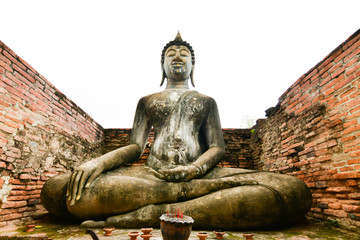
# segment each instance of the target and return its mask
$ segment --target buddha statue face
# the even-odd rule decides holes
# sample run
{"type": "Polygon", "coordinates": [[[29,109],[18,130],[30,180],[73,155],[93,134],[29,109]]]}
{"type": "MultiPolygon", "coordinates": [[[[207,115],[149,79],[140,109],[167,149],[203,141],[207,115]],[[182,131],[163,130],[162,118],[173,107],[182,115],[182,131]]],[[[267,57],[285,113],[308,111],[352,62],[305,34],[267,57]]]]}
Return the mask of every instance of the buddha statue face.
{"type": "Polygon", "coordinates": [[[193,68],[191,52],[190,51],[186,46],[179,45],[175,45],[168,47],[164,55],[164,59],[163,68],[165,72],[165,74],[168,80],[181,81],[187,80],[189,78],[193,68]]]}

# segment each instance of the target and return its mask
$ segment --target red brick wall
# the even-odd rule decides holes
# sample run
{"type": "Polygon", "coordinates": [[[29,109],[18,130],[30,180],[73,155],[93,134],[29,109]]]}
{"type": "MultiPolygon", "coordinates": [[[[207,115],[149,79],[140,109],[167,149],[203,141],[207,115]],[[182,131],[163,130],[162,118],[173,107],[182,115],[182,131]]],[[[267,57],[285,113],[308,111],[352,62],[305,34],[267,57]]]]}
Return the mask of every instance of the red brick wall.
{"type": "Polygon", "coordinates": [[[103,129],[84,112],[21,58],[0,41],[0,168],[0,226],[16,219],[25,219],[36,211],[43,210],[38,198],[44,181],[51,175],[70,169],[76,164],[95,156],[99,153],[99,146],[103,137],[103,129]]]}
{"type": "Polygon", "coordinates": [[[278,105],[270,111],[268,119],[259,122],[254,129],[256,143],[252,144],[255,159],[254,164],[257,168],[272,171],[278,171],[293,175],[305,181],[313,193],[314,202],[311,211],[311,216],[323,219],[330,218],[336,219],[345,226],[354,229],[360,227],[360,123],[360,30],[359,30],[292,85],[279,99],[278,105]]]}
{"type": "Polygon", "coordinates": [[[225,158],[220,162],[218,166],[227,167],[236,167],[240,168],[253,169],[253,160],[252,151],[250,147],[251,139],[250,129],[233,129],[225,128],[223,130],[224,140],[226,145],[225,150],[225,158]]]}

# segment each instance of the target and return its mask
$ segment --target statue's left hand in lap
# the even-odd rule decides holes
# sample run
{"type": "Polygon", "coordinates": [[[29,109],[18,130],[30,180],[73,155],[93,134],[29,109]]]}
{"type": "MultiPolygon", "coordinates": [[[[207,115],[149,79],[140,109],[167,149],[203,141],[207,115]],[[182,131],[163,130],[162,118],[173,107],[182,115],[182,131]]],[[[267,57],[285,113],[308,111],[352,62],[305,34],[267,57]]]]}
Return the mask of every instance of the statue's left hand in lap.
{"type": "Polygon", "coordinates": [[[178,166],[172,169],[161,169],[157,171],[151,168],[147,168],[147,170],[151,172],[153,174],[158,178],[169,182],[178,182],[189,181],[193,179],[197,176],[197,168],[193,165],[190,165],[186,166],[178,166]]]}
{"type": "Polygon", "coordinates": [[[101,163],[98,162],[98,158],[93,160],[89,161],[75,168],[69,179],[67,186],[66,198],[67,197],[68,197],[68,201],[70,201],[70,205],[74,205],[75,201],[79,200],[82,195],[82,192],[86,189],[88,189],[94,180],[103,172],[103,168],[101,163]]]}

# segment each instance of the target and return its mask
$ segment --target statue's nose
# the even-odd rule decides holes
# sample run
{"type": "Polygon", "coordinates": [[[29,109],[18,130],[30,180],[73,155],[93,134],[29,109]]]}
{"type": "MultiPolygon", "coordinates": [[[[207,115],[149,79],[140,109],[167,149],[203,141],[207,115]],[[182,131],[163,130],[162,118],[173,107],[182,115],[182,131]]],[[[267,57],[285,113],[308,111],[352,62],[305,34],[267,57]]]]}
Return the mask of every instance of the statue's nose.
{"type": "Polygon", "coordinates": [[[176,52],[174,60],[180,60],[181,59],[180,55],[180,51],[176,51],[176,52]]]}

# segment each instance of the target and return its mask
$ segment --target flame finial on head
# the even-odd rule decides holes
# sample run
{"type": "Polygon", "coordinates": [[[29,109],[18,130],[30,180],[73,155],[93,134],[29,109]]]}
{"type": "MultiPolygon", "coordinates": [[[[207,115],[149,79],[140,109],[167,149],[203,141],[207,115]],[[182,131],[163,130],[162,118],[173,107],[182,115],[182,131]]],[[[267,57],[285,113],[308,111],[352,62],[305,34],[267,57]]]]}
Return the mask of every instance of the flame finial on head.
{"type": "Polygon", "coordinates": [[[183,41],[181,35],[179,30],[174,40],[175,41],[183,41]]]}

